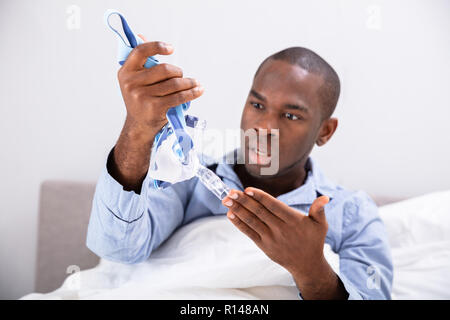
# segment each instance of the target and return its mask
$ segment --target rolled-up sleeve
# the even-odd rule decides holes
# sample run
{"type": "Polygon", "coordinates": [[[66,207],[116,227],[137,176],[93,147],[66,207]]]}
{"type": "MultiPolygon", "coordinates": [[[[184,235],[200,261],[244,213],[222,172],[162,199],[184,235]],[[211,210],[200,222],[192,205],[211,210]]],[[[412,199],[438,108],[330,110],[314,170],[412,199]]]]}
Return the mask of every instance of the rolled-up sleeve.
{"type": "MultiPolygon", "coordinates": [[[[343,203],[343,215],[341,235],[341,244],[337,252],[339,256],[339,272],[338,276],[348,294],[348,300],[367,300],[371,299],[382,300],[391,298],[391,289],[393,277],[393,268],[391,254],[386,231],[383,223],[378,214],[378,208],[371,198],[365,193],[360,191],[347,198],[343,203]]],[[[298,294],[299,299],[303,299],[300,291],[298,294]]]]}
{"type": "MultiPolygon", "coordinates": [[[[157,190],[150,187],[153,183],[152,179],[147,175],[144,180],[140,194],[130,191],[125,191],[122,185],[113,178],[105,165],[96,186],[89,223],[86,242],[88,248],[102,258],[110,260],[129,264],[142,262],[148,258],[153,250],[172,234],[175,229],[182,224],[184,213],[184,209],[188,200],[189,188],[189,181],[180,182],[162,190],[157,190]]],[[[113,149],[108,157],[109,162],[113,149]]]]}
{"type": "Polygon", "coordinates": [[[385,227],[378,213],[378,208],[371,198],[365,192],[356,192],[344,205],[342,236],[342,240],[340,248],[338,252],[339,256],[339,266],[340,272],[339,276],[343,284],[349,295],[348,299],[391,299],[391,290],[393,278],[393,267],[391,254],[385,227]]]}

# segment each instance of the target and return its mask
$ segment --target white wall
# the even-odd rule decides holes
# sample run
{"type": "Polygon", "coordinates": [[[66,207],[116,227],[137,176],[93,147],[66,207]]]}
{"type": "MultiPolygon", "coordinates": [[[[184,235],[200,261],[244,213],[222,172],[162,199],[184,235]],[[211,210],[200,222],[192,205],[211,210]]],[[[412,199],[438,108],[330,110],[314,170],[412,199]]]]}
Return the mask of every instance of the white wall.
{"type": "Polygon", "coordinates": [[[196,77],[206,88],[204,96],[192,105],[192,112],[207,119],[210,127],[223,129],[239,127],[240,115],[255,69],[265,57],[288,46],[301,45],[314,50],[335,66],[342,79],[343,92],[336,113],[340,120],[338,131],[328,145],[312,153],[330,177],[349,188],[363,189],[372,194],[381,193],[396,196],[413,196],[432,191],[450,188],[450,137],[448,126],[450,115],[450,1],[376,1],[281,1],[127,1],[83,1],[77,0],[31,1],[10,1],[0,2],[0,26],[1,40],[0,63],[0,162],[0,298],[17,298],[33,290],[38,192],[40,183],[47,179],[96,180],[107,153],[117,138],[124,118],[124,110],[116,81],[115,39],[102,23],[103,10],[111,7],[122,10],[136,31],[143,33],[150,39],[171,42],[175,48],[174,56],[162,60],[182,66],[187,76],[196,77]],[[74,4],[82,8],[80,29],[70,30],[66,27],[67,7],[74,4]]]}

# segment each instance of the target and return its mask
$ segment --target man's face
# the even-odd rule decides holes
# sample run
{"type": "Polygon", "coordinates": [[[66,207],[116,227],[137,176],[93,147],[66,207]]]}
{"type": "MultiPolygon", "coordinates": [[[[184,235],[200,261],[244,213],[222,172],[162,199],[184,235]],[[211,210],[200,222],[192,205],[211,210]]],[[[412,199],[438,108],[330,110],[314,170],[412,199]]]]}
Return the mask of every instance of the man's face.
{"type": "Polygon", "coordinates": [[[261,168],[270,166],[270,162],[274,157],[271,153],[271,144],[275,141],[270,137],[271,129],[279,129],[279,167],[277,175],[281,175],[299,163],[306,159],[313,147],[318,135],[321,123],[321,102],[317,92],[323,81],[320,76],[310,73],[298,66],[282,61],[269,59],[262,66],[255,78],[244,108],[241,120],[241,129],[245,132],[249,129],[253,129],[267,137],[267,147],[260,147],[259,151],[252,148],[258,144],[247,141],[250,139],[241,138],[242,149],[245,153],[245,168],[250,175],[262,178],[271,176],[261,175],[261,168]]]}

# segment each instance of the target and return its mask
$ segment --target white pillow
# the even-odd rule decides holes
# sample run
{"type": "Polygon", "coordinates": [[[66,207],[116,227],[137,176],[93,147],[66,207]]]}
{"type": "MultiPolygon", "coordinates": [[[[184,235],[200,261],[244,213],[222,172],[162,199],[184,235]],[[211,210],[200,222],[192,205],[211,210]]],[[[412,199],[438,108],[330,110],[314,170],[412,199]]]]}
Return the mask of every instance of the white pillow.
{"type": "Polygon", "coordinates": [[[439,241],[450,241],[450,190],[445,191],[436,192],[383,206],[379,208],[380,215],[386,226],[390,244],[392,248],[403,247],[439,241]]]}

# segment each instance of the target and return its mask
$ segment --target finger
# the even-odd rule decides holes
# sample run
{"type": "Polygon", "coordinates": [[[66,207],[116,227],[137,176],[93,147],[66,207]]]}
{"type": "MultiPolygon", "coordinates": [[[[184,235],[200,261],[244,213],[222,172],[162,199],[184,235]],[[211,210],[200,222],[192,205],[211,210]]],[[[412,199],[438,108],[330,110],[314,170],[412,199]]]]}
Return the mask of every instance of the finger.
{"type": "Polygon", "coordinates": [[[148,57],[156,55],[156,54],[167,55],[171,54],[173,51],[173,47],[169,44],[163,42],[158,41],[154,42],[147,42],[139,45],[132,50],[123,66],[128,69],[142,69],[148,57]]]}
{"type": "Polygon", "coordinates": [[[182,69],[176,66],[170,64],[162,63],[148,69],[144,69],[133,73],[133,85],[138,86],[147,85],[151,85],[168,79],[175,78],[180,78],[184,75],[182,69]]]}
{"type": "Polygon", "coordinates": [[[261,238],[259,234],[243,222],[240,219],[240,218],[229,211],[227,215],[229,219],[238,229],[256,243],[260,242],[261,238]]]}
{"type": "Polygon", "coordinates": [[[269,194],[259,189],[251,187],[245,188],[245,193],[261,204],[269,211],[275,215],[280,219],[285,222],[289,221],[293,214],[298,214],[298,212],[290,207],[286,204],[275,198],[269,194]]]}
{"type": "Polygon", "coordinates": [[[140,34],[137,35],[145,42],[147,42],[147,41],[144,35],[140,34]]]}
{"type": "Polygon", "coordinates": [[[317,222],[322,223],[326,222],[326,218],[324,206],[329,202],[329,197],[324,195],[315,199],[311,206],[309,210],[309,214],[308,214],[313,220],[317,222]]]}
{"type": "Polygon", "coordinates": [[[244,223],[253,230],[257,232],[261,237],[269,232],[269,228],[261,219],[241,205],[236,201],[234,201],[227,196],[222,201],[224,205],[228,207],[230,212],[234,214],[244,223]]]}
{"type": "Polygon", "coordinates": [[[158,98],[160,100],[161,104],[166,106],[173,107],[174,107],[187,102],[195,99],[199,97],[203,94],[204,90],[202,86],[197,86],[191,89],[178,92],[158,98]]]}
{"type": "Polygon", "coordinates": [[[155,84],[148,87],[150,93],[154,96],[158,96],[162,97],[173,93],[182,91],[190,89],[195,87],[199,85],[198,81],[194,79],[188,78],[174,78],[165,80],[155,84]]]}
{"type": "Polygon", "coordinates": [[[250,196],[241,191],[237,190],[232,190],[229,196],[232,199],[237,202],[263,221],[269,228],[272,226],[278,226],[285,222],[269,211],[260,203],[254,199],[250,196]]]}

